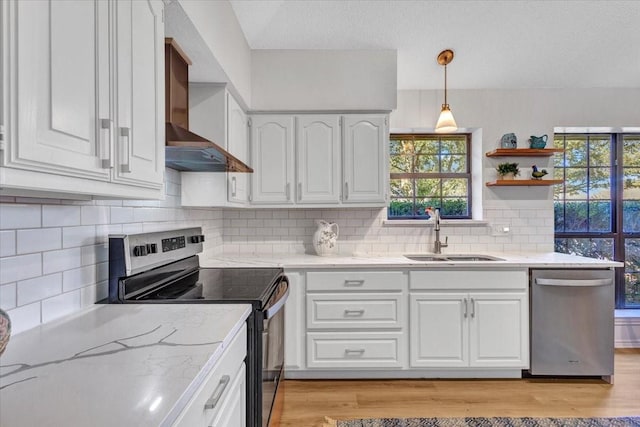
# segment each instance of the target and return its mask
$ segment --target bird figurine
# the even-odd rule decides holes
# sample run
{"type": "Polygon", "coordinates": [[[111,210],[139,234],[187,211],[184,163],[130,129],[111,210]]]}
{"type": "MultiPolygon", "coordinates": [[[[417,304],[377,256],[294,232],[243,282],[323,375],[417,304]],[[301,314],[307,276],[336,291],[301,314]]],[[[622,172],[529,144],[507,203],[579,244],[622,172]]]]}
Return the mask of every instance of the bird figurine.
{"type": "Polygon", "coordinates": [[[532,178],[538,180],[543,179],[541,178],[549,173],[544,169],[543,169],[539,171],[536,165],[533,165],[532,168],[533,170],[531,174],[532,178]]]}

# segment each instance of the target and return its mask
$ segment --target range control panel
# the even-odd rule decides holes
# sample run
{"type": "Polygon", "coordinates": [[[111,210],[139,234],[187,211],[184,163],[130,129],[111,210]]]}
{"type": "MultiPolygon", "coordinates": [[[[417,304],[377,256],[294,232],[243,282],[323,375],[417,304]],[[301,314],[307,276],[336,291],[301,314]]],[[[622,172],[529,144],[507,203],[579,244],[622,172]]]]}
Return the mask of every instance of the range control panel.
{"type": "Polygon", "coordinates": [[[186,240],[185,236],[181,236],[175,237],[170,238],[162,239],[162,252],[166,252],[183,248],[186,246],[186,240]]]}
{"type": "Polygon", "coordinates": [[[202,252],[205,238],[200,227],[193,228],[135,234],[125,235],[110,235],[110,245],[113,238],[115,242],[120,241],[126,260],[126,265],[127,274],[138,272],[154,266],[179,260],[202,252]]]}

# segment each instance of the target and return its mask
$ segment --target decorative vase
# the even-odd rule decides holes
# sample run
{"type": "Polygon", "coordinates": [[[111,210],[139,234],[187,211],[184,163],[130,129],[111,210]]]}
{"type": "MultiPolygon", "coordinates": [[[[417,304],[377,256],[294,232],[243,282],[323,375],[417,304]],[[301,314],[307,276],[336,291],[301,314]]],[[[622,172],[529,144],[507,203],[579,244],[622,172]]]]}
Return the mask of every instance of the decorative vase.
{"type": "Polygon", "coordinates": [[[0,356],[4,352],[9,340],[11,332],[11,324],[10,319],[7,313],[0,308],[0,356]]]}
{"type": "Polygon", "coordinates": [[[515,174],[513,173],[508,173],[506,174],[501,176],[501,179],[504,180],[514,180],[515,178],[515,174]]]}
{"type": "Polygon", "coordinates": [[[326,256],[332,254],[335,250],[340,227],[335,223],[329,223],[323,220],[318,220],[317,223],[318,227],[313,236],[313,247],[318,256],[326,256]]]}

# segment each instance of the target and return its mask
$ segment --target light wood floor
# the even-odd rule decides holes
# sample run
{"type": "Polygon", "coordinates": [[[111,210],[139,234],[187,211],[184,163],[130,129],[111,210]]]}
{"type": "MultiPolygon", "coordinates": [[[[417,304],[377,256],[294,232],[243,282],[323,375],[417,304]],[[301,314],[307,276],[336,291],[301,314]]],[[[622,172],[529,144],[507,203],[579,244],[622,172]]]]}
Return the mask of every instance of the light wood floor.
{"type": "Polygon", "coordinates": [[[505,380],[285,380],[283,410],[280,427],[315,427],[321,425],[325,416],[340,419],[358,418],[405,417],[526,416],[547,417],[640,416],[640,349],[617,349],[615,359],[615,384],[611,385],[596,379],[529,379],[505,380]]]}

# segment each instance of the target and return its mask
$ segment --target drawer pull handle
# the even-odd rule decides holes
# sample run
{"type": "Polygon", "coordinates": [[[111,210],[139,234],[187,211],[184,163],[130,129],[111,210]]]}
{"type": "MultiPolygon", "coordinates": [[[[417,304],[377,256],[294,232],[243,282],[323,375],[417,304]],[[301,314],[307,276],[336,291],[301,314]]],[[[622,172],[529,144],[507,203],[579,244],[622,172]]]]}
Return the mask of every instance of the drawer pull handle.
{"type": "Polygon", "coordinates": [[[361,355],[365,353],[365,349],[345,349],[345,353],[346,355],[355,354],[361,355]]]}
{"type": "Polygon", "coordinates": [[[354,310],[352,309],[345,309],[344,312],[345,316],[361,316],[364,314],[365,310],[363,309],[354,310]]]}
{"type": "Polygon", "coordinates": [[[364,279],[359,279],[361,280],[345,280],[344,283],[345,286],[361,286],[363,285],[365,281],[364,279]]]}
{"type": "Polygon", "coordinates": [[[471,298],[471,317],[474,318],[475,316],[475,303],[474,298],[471,298]]]}
{"type": "Polygon", "coordinates": [[[204,406],[205,410],[209,410],[214,409],[218,402],[222,396],[226,388],[230,381],[230,375],[224,375],[220,380],[218,385],[211,396],[206,402],[204,406]]]}

